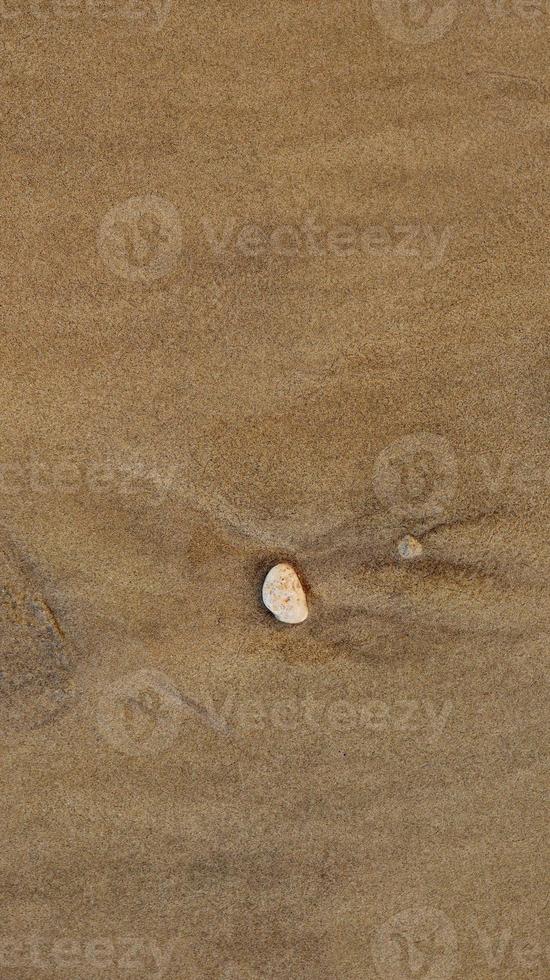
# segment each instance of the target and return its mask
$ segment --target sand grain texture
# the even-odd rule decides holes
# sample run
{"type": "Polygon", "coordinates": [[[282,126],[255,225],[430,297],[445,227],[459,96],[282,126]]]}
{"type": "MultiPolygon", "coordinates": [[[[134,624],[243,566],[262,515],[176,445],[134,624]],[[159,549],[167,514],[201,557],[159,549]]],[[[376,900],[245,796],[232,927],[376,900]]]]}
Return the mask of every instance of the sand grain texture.
{"type": "Polygon", "coordinates": [[[139,976],[172,980],[442,980],[542,977],[550,970],[547,876],[548,672],[550,593],[548,278],[548,10],[529,17],[513,4],[428,3],[422,17],[398,3],[207,2],[113,9],[12,6],[2,14],[2,300],[0,644],[0,722],[3,734],[2,975],[20,980],[139,976]],[[307,588],[309,619],[296,629],[277,624],[261,604],[262,577],[278,561],[291,561],[307,588]],[[403,562],[396,545],[408,533],[423,543],[421,557],[403,562]]]}

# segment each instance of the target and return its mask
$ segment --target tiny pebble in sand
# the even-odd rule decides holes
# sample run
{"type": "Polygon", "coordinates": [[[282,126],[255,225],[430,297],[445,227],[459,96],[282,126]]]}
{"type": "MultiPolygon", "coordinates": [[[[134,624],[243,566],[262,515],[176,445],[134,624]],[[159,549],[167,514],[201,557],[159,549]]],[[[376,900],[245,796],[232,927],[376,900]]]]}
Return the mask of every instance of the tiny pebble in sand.
{"type": "Polygon", "coordinates": [[[404,559],[408,560],[417,558],[421,556],[423,552],[423,545],[414,536],[407,534],[399,541],[397,550],[400,556],[404,559]]]}

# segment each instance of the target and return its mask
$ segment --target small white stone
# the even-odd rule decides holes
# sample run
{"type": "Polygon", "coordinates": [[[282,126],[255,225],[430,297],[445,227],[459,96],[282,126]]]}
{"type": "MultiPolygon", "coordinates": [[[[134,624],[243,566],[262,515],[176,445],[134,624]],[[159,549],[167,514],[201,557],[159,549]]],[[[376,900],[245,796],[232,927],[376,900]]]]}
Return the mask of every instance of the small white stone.
{"type": "Polygon", "coordinates": [[[301,623],[307,619],[308,615],[307,601],[303,587],[295,570],[288,563],[284,562],[273,566],[267,574],[263,584],[262,597],[264,604],[280,622],[292,624],[301,623]]]}
{"type": "Polygon", "coordinates": [[[399,541],[397,549],[400,556],[403,558],[408,560],[417,558],[421,556],[423,552],[423,547],[420,541],[408,533],[399,541]]]}

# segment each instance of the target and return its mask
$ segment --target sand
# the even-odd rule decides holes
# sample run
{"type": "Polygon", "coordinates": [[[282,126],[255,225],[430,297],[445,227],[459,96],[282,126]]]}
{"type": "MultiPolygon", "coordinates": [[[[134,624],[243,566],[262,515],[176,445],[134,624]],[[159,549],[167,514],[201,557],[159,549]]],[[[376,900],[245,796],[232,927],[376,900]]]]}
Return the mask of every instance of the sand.
{"type": "Polygon", "coordinates": [[[45,2],[3,6],[3,339],[0,476],[0,725],[4,734],[1,976],[30,980],[142,977],[181,980],[392,980],[545,976],[550,970],[547,876],[548,701],[550,486],[546,159],[550,10],[538,4],[439,2],[407,10],[397,2],[167,3],[125,7],[45,2]],[[297,627],[277,623],[260,602],[263,577],[276,561],[292,562],[307,590],[309,618],[297,627]],[[404,561],[397,547],[406,534],[422,543],[422,555],[404,561]]]}

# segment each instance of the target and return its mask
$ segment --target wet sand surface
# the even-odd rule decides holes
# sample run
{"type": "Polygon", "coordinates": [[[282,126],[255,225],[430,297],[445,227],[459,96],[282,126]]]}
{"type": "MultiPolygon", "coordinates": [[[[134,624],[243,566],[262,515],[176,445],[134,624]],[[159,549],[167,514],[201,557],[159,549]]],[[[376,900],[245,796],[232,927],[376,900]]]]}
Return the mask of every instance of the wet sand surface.
{"type": "Polygon", "coordinates": [[[547,196],[550,11],[544,4],[374,3],[206,3],[168,6],[12,5],[3,9],[2,188],[3,198],[0,583],[0,723],[3,735],[2,978],[139,977],[175,980],[392,980],[545,976],[550,973],[547,870],[550,509],[547,196]],[[310,617],[297,627],[277,623],[261,604],[261,583],[272,563],[290,560],[306,585],[310,617]],[[401,558],[397,543],[409,533],[422,544],[421,556],[401,558]]]}

